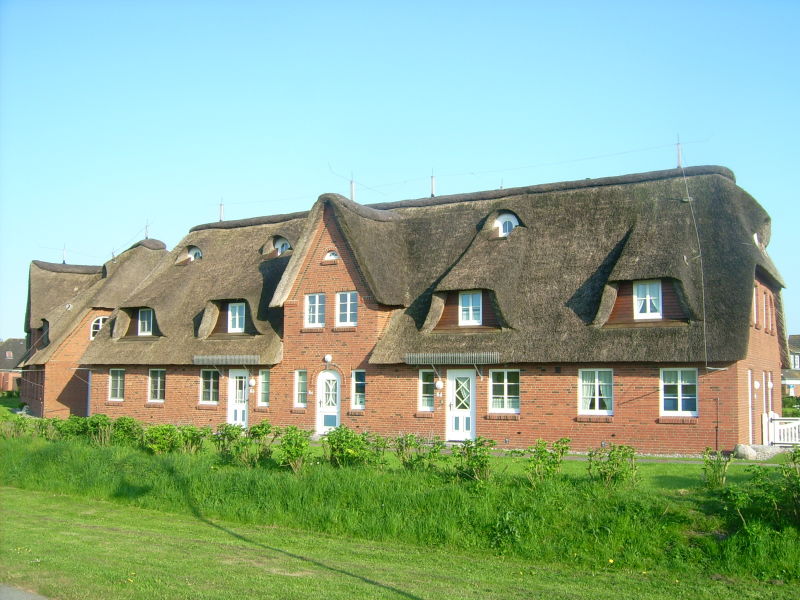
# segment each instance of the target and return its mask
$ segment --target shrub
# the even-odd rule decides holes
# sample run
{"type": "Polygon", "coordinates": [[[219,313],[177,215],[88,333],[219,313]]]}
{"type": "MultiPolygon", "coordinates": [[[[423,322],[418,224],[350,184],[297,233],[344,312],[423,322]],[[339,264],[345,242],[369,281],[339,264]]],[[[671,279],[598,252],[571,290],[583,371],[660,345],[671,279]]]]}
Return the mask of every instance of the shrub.
{"type": "Polygon", "coordinates": [[[144,432],[142,424],[132,417],[128,416],[122,416],[114,420],[112,436],[112,443],[116,445],[136,447],[142,445],[144,432]]]}
{"type": "Polygon", "coordinates": [[[58,429],[58,423],[59,419],[54,417],[55,418],[47,418],[35,419],[34,428],[35,434],[40,437],[49,441],[53,441],[59,438],[60,436],[58,429]]]}
{"type": "Polygon", "coordinates": [[[328,432],[323,438],[323,446],[327,458],[333,466],[338,467],[365,465],[374,462],[374,454],[370,446],[368,434],[365,432],[360,434],[341,424],[340,426],[328,432]]]}
{"type": "Polygon", "coordinates": [[[560,473],[564,456],[569,450],[570,438],[561,438],[552,444],[551,450],[547,448],[547,442],[539,438],[535,445],[527,449],[529,456],[525,469],[525,473],[531,483],[534,483],[549,479],[560,473]]]}
{"type": "Polygon", "coordinates": [[[310,455],[310,442],[311,432],[297,428],[296,426],[288,426],[283,431],[280,442],[279,447],[281,451],[281,464],[290,467],[294,473],[300,472],[310,455]]]}
{"type": "Polygon", "coordinates": [[[456,472],[459,477],[481,481],[487,481],[490,476],[490,459],[491,451],[496,445],[496,441],[478,436],[475,440],[463,440],[460,445],[453,447],[453,453],[457,461],[456,472]]]}
{"type": "Polygon", "coordinates": [[[590,477],[600,481],[605,485],[610,487],[625,483],[635,484],[637,479],[636,451],[632,446],[610,444],[609,446],[591,450],[588,455],[589,460],[588,471],[590,477]]]}
{"type": "Polygon", "coordinates": [[[176,426],[169,424],[162,424],[148,427],[144,432],[143,443],[145,449],[154,454],[163,454],[176,451],[180,449],[182,444],[181,434],[176,426]]]}
{"type": "Polygon", "coordinates": [[[233,455],[234,445],[244,434],[244,428],[239,425],[225,423],[218,425],[213,440],[217,447],[219,453],[224,460],[233,460],[233,455]]]}
{"type": "Polygon", "coordinates": [[[437,438],[426,439],[411,433],[398,436],[392,440],[391,445],[394,449],[396,455],[403,467],[410,470],[421,469],[431,469],[436,467],[437,463],[446,459],[442,453],[445,447],[445,443],[437,438]]]}
{"type": "Polygon", "coordinates": [[[99,446],[107,446],[111,443],[113,428],[113,424],[111,420],[107,415],[101,414],[96,414],[87,418],[85,422],[87,435],[92,443],[99,446]]]}
{"type": "Polygon", "coordinates": [[[0,435],[4,438],[14,438],[26,436],[34,432],[34,418],[19,414],[15,414],[6,420],[0,422],[0,435]]]}
{"type": "Polygon", "coordinates": [[[276,439],[281,435],[281,428],[272,426],[267,420],[250,427],[247,433],[248,437],[254,441],[258,448],[258,459],[260,463],[270,459],[273,453],[273,446],[276,439]]]}
{"type": "Polygon", "coordinates": [[[58,421],[55,423],[61,437],[67,439],[75,439],[88,436],[88,426],[86,418],[75,415],[70,415],[67,419],[58,421]]]}
{"type": "Polygon", "coordinates": [[[733,458],[731,454],[725,455],[719,451],[712,451],[710,447],[704,450],[703,459],[704,463],[702,468],[705,485],[710,488],[717,488],[724,487],[726,483],[727,471],[733,458]]]}
{"type": "Polygon", "coordinates": [[[212,436],[212,432],[211,428],[207,426],[200,428],[193,425],[185,425],[177,427],[181,438],[181,448],[183,452],[190,454],[195,454],[201,450],[205,441],[212,436]]]}

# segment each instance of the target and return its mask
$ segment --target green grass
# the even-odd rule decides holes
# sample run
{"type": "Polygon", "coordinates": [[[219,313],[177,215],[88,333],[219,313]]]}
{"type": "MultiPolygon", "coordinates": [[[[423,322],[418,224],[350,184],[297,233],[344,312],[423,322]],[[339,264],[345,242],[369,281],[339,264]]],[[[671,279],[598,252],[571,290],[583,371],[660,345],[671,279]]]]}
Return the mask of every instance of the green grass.
{"type": "MultiPolygon", "coordinates": [[[[151,456],[138,450],[121,447],[96,448],[80,441],[47,442],[41,439],[19,438],[0,441],[0,484],[117,503],[209,519],[221,519],[245,525],[275,525],[336,536],[524,558],[537,564],[558,563],[594,568],[611,558],[620,567],[650,571],[656,569],[693,573],[712,571],[731,576],[792,580],[800,578],[800,538],[794,529],[738,531],[738,517],[720,511],[720,503],[701,487],[700,464],[650,464],[640,466],[642,482],[634,489],[609,490],[585,478],[586,462],[565,462],[565,477],[533,487],[513,471],[514,463],[488,483],[464,482],[443,474],[357,468],[335,469],[325,464],[312,464],[298,477],[285,470],[220,466],[216,454],[151,456]]],[[[731,468],[731,480],[747,478],[742,469],[731,468]]]]}
{"type": "Polygon", "coordinates": [[[3,521],[0,539],[0,581],[58,599],[150,600],[154,598],[234,600],[282,598],[287,600],[311,598],[428,600],[441,599],[519,600],[537,598],[552,600],[667,600],[684,598],[695,600],[788,600],[798,597],[800,586],[792,583],[766,583],[711,573],[632,569],[599,555],[592,566],[578,566],[568,563],[539,563],[467,549],[428,548],[391,542],[376,542],[275,527],[243,525],[198,514],[172,514],[104,501],[0,487],[3,521]]]}
{"type": "Polygon", "coordinates": [[[4,408],[12,411],[20,408],[21,404],[20,398],[18,393],[6,392],[0,393],[0,408],[4,408]]]}

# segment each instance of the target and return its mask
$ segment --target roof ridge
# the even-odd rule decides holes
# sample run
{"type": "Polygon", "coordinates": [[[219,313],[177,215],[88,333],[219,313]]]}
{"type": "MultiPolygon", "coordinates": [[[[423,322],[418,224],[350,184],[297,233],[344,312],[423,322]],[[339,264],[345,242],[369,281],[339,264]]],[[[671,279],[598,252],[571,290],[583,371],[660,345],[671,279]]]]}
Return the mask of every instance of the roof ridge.
{"type": "Polygon", "coordinates": [[[62,263],[54,263],[37,260],[33,260],[32,264],[43,270],[58,273],[87,274],[92,274],[101,273],[103,268],[102,265],[78,265],[62,263]]]}
{"type": "Polygon", "coordinates": [[[305,218],[309,213],[309,211],[302,211],[298,212],[256,217],[226,221],[221,221],[202,224],[193,227],[188,231],[192,232],[210,229],[229,229],[259,225],[272,224],[276,224],[300,218],[305,218]]]}

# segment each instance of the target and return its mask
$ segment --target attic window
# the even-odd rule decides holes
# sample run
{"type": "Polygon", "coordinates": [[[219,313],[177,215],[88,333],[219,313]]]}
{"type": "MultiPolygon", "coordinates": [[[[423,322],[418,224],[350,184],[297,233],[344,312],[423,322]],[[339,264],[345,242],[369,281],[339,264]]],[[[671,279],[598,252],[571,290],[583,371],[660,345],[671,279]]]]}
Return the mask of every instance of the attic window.
{"type": "Polygon", "coordinates": [[[633,283],[634,295],[634,319],[662,319],[662,305],[661,280],[651,280],[649,281],[637,281],[633,283]]]}
{"type": "Polygon", "coordinates": [[[278,256],[279,256],[292,249],[290,244],[288,240],[284,237],[278,236],[273,241],[273,246],[278,256]]]}
{"type": "Polygon", "coordinates": [[[341,257],[340,256],[335,250],[333,250],[326,253],[323,260],[328,261],[332,261],[337,260],[341,257]]]}
{"type": "Polygon", "coordinates": [[[203,258],[202,251],[198,247],[194,246],[188,246],[187,251],[190,262],[191,261],[199,260],[203,258]]]}
{"type": "Polygon", "coordinates": [[[149,336],[153,335],[153,310],[149,308],[140,308],[138,311],[138,329],[137,331],[139,336],[149,336]]]}
{"type": "Polygon", "coordinates": [[[102,316],[98,317],[92,322],[90,330],[90,340],[93,340],[102,328],[105,323],[108,319],[108,317],[102,316]]]}
{"type": "Polygon", "coordinates": [[[507,237],[515,228],[519,226],[519,221],[515,215],[509,212],[501,212],[495,220],[493,227],[497,232],[498,237],[507,237]]]}

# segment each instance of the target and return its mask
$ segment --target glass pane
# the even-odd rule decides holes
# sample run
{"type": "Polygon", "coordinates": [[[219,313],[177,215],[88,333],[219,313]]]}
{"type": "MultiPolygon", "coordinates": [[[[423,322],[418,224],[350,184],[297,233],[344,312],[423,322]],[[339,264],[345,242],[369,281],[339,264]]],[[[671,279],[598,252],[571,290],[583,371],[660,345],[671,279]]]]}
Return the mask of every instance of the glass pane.
{"type": "Polygon", "coordinates": [[[678,382],[678,370],[663,370],[662,373],[662,380],[664,384],[672,384],[678,382]]]}
{"type": "Polygon", "coordinates": [[[337,427],[337,416],[328,414],[323,416],[323,425],[326,427],[337,427]]]}
{"type": "Polygon", "coordinates": [[[681,378],[684,383],[696,383],[697,375],[696,371],[692,370],[681,370],[681,378]]]}
{"type": "Polygon", "coordinates": [[[696,412],[697,408],[697,402],[695,397],[683,397],[682,402],[682,411],[696,412]]]}
{"type": "Polygon", "coordinates": [[[520,375],[518,371],[508,371],[507,374],[507,379],[510,384],[518,384],[519,382],[519,375],[520,375]]]}
{"type": "Polygon", "coordinates": [[[664,397],[664,411],[677,411],[678,409],[677,397],[664,397]]]}

